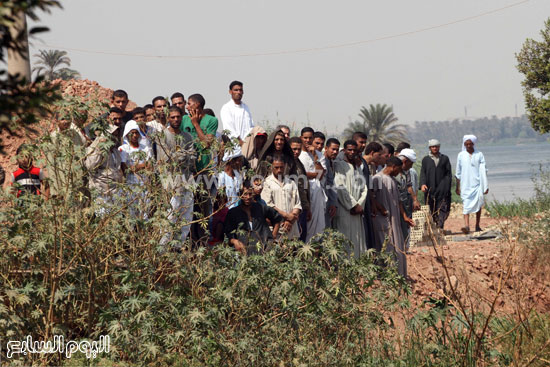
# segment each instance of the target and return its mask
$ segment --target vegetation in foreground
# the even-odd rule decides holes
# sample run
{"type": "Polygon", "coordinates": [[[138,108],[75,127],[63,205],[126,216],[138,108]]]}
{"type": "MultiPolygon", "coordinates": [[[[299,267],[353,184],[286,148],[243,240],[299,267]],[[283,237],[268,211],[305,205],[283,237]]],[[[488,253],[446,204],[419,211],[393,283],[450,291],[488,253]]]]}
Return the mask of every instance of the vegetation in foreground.
{"type": "MultiPolygon", "coordinates": [[[[548,315],[496,315],[492,306],[489,313],[480,311],[485,302],[496,302],[458,294],[447,274],[448,286],[443,293],[426,301],[418,310],[410,309],[408,284],[396,274],[391,258],[370,253],[357,260],[347,257],[348,242],[339,233],[327,232],[309,244],[283,241],[260,256],[243,257],[227,246],[180,251],[177,247],[158,248],[158,243],[167,230],[177,230],[167,219],[170,196],[152,180],[139,190],[148,190],[153,211],[147,221],[132,213],[134,202],[127,198],[140,193],[124,191],[114,210],[103,216],[95,216],[96,208],[83,189],[83,170],[76,157],[81,154],[75,146],[53,146],[46,137],[38,147],[37,158],[55,150],[59,165],[70,168],[63,195],[48,201],[32,196],[16,198],[10,193],[0,194],[0,220],[4,229],[0,234],[0,327],[8,340],[23,340],[30,334],[34,340],[51,340],[54,335],[63,335],[66,340],[98,340],[100,335],[110,335],[111,350],[89,363],[103,365],[271,366],[276,365],[305,366],[385,366],[389,365],[432,366],[523,365],[530,360],[532,366],[542,366],[550,357],[546,343],[550,334],[548,315]]],[[[16,364],[70,365],[88,363],[83,354],[70,361],[58,354],[26,354],[9,359],[16,364]]],[[[541,226],[540,242],[531,241],[532,246],[544,246],[549,229],[541,226]]],[[[502,284],[506,284],[511,273],[511,261],[502,268],[502,284]]]]}

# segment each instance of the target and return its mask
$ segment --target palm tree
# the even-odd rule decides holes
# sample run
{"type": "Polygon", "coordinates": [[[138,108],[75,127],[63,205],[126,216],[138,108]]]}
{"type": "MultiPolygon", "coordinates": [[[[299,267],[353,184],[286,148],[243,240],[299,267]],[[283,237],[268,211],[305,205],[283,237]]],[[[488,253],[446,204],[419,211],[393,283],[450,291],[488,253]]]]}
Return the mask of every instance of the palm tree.
{"type": "Polygon", "coordinates": [[[35,54],[34,57],[38,58],[33,69],[37,76],[43,76],[45,80],[61,79],[66,80],[73,79],[77,79],[80,77],[80,73],[74,69],[70,69],[71,61],[66,51],[56,50],[39,50],[39,54],[35,54]],[[65,65],[68,67],[59,67],[65,65]]]}
{"type": "Polygon", "coordinates": [[[361,121],[351,122],[344,131],[344,135],[351,137],[354,132],[359,131],[364,132],[368,137],[368,142],[374,141],[381,142],[387,142],[395,145],[403,141],[407,140],[405,135],[406,127],[402,124],[396,124],[398,119],[393,112],[393,107],[383,104],[370,104],[368,109],[364,106],[361,108],[359,116],[361,121]]]}

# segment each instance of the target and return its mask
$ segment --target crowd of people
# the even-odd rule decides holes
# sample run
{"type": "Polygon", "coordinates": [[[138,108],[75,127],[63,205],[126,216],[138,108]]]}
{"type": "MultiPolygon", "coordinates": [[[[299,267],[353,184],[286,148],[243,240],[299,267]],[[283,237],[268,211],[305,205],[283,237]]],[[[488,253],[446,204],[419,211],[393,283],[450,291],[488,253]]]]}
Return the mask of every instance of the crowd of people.
{"type": "MultiPolygon", "coordinates": [[[[188,240],[195,246],[227,243],[244,254],[261,252],[282,238],[307,242],[329,228],[341,232],[349,240],[348,253],[357,257],[369,249],[394,253],[400,275],[406,276],[406,255],[413,211],[421,209],[417,193],[422,192],[436,224],[442,229],[450,211],[453,174],[449,158],[440,152],[440,143],[434,139],[428,141],[429,153],[423,159],[419,175],[413,167],[418,157],[407,141],[394,145],[369,140],[364,132],[358,131],[342,142],[310,127],[303,127],[296,137],[288,126],[279,125],[270,133],[254,122],[250,109],[243,101],[243,83],[234,80],[229,86],[230,99],[220,110],[218,119],[200,94],[192,94],[186,99],[182,93],[174,93],[169,100],[161,96],[154,97],[150,104],[127,111],[128,95],[123,89],[113,92],[110,111],[86,126],[78,126],[61,113],[57,117],[57,127],[51,136],[52,142],[68,141],[70,145],[84,148],[83,169],[99,217],[108,213],[121,197],[132,202],[129,215],[147,220],[152,211],[146,188],[154,175],[171,198],[168,218],[178,231],[167,231],[160,242],[161,247],[188,240]],[[199,222],[201,218],[209,221],[207,228],[199,222]]],[[[484,194],[488,191],[484,156],[475,147],[477,138],[466,134],[456,168],[457,190],[464,203],[464,233],[469,232],[469,213],[476,213],[476,230],[480,230],[480,217],[484,194]]],[[[9,178],[18,196],[25,193],[44,194],[47,198],[61,195],[68,179],[65,168],[54,165],[55,158],[46,159],[45,169],[35,167],[27,145],[22,145],[17,152],[18,169],[9,178]]]]}

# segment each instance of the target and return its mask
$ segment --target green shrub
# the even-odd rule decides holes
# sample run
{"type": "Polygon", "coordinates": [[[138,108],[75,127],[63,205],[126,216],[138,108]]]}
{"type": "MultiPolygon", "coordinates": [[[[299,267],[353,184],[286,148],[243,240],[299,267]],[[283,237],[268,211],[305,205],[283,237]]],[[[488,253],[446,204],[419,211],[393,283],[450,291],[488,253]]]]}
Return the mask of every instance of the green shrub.
{"type": "MultiPolygon", "coordinates": [[[[34,340],[51,340],[54,335],[63,335],[66,340],[98,339],[100,335],[110,335],[112,352],[101,357],[120,363],[140,364],[229,365],[356,365],[375,349],[368,343],[390,327],[388,316],[408,305],[402,295],[408,288],[393,266],[379,266],[392,260],[382,255],[375,262],[372,252],[358,260],[350,259],[346,252],[347,240],[338,232],[327,232],[308,245],[297,242],[282,242],[261,256],[242,257],[226,245],[189,251],[185,246],[181,252],[169,247],[159,250],[159,241],[167,231],[177,229],[167,220],[170,196],[151,179],[149,184],[135,188],[121,187],[113,206],[107,214],[97,217],[97,206],[84,190],[83,149],[67,144],[54,145],[46,138],[37,147],[36,156],[70,164],[59,164],[70,179],[65,180],[57,197],[44,201],[42,197],[26,195],[18,198],[7,192],[0,193],[0,221],[3,227],[0,240],[0,326],[8,340],[23,340],[30,334],[34,340]],[[149,206],[155,209],[146,220],[131,214],[137,191],[146,190],[150,198],[149,206]]],[[[26,354],[15,360],[25,364],[35,363],[60,364],[64,359],[58,354],[26,354]]]]}

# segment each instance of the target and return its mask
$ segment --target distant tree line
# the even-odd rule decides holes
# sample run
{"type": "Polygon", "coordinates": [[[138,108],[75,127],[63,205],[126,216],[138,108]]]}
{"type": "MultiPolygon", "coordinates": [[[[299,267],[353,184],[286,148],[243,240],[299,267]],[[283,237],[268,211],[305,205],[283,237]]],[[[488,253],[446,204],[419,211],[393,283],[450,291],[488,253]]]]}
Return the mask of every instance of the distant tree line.
{"type": "Polygon", "coordinates": [[[446,144],[453,144],[460,141],[465,134],[474,134],[485,143],[494,143],[503,140],[521,140],[538,141],[542,142],[550,139],[550,134],[541,135],[533,129],[526,115],[519,117],[509,117],[499,118],[495,116],[469,120],[437,121],[416,121],[413,127],[407,127],[408,136],[413,144],[425,144],[429,139],[436,138],[446,144]]]}

